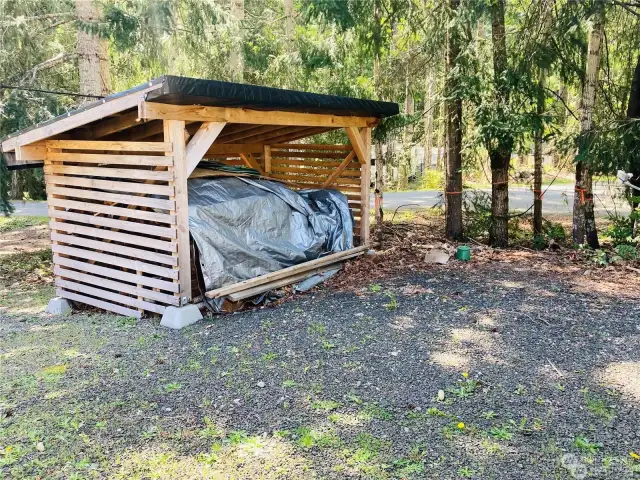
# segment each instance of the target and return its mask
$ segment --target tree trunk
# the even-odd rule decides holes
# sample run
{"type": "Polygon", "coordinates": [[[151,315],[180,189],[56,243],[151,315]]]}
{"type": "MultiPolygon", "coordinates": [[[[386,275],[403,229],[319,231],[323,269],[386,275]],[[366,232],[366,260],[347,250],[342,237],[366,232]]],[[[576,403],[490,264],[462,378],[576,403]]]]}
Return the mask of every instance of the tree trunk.
{"type": "MultiPolygon", "coordinates": [[[[455,25],[447,31],[446,83],[446,106],[445,111],[447,156],[446,163],[445,207],[446,227],[446,237],[457,241],[463,237],[462,211],[462,101],[459,95],[459,84],[455,68],[460,52],[460,36],[455,25]]],[[[459,6],[459,0],[449,0],[449,6],[452,14],[456,16],[459,6]]]]}
{"type": "Polygon", "coordinates": [[[545,95],[544,90],[546,73],[544,69],[539,69],[538,88],[536,111],[541,123],[534,133],[534,183],[533,188],[534,198],[533,227],[534,235],[542,235],[542,178],[543,162],[542,149],[543,145],[542,138],[543,138],[544,126],[541,118],[544,112],[545,95]]]}
{"type": "Polygon", "coordinates": [[[231,80],[235,82],[244,82],[244,60],[243,49],[244,43],[243,41],[244,37],[242,27],[242,22],[244,19],[244,0],[231,0],[231,15],[235,22],[237,30],[237,37],[232,39],[231,48],[229,59],[229,68],[231,80]]]}
{"type": "Polygon", "coordinates": [[[284,4],[285,26],[285,36],[287,43],[287,51],[291,52],[295,49],[294,42],[294,29],[293,6],[293,0],[283,0],[284,4]]]}
{"type": "Polygon", "coordinates": [[[434,80],[430,70],[428,70],[425,77],[425,90],[424,113],[424,151],[423,174],[425,169],[430,169],[432,165],[433,131],[433,120],[434,116],[432,111],[433,107],[433,86],[434,80]]]}
{"type": "MultiPolygon", "coordinates": [[[[495,247],[508,247],[508,215],[509,209],[508,176],[513,143],[513,139],[507,135],[500,138],[494,140],[488,149],[491,164],[492,180],[492,214],[490,232],[490,244],[495,247]]],[[[492,41],[494,76],[494,80],[496,87],[496,103],[509,109],[509,90],[504,78],[508,68],[505,29],[505,0],[495,0],[491,5],[492,35],[492,41]]]]}
{"type": "MultiPolygon", "coordinates": [[[[379,250],[383,247],[383,229],[382,229],[384,217],[383,209],[384,185],[384,171],[385,161],[382,149],[382,144],[378,141],[375,148],[376,154],[376,163],[375,186],[374,191],[375,205],[376,239],[379,250]]],[[[381,8],[379,4],[379,0],[374,0],[374,33],[373,37],[374,63],[373,67],[374,91],[377,100],[381,100],[380,83],[380,60],[382,27],[381,24],[381,8]]]]}
{"type": "MultiPolygon", "coordinates": [[[[538,76],[538,89],[536,101],[536,112],[540,123],[539,127],[534,133],[534,183],[533,190],[534,196],[533,227],[534,235],[542,235],[542,187],[543,157],[542,153],[544,129],[543,115],[545,111],[545,101],[546,97],[545,90],[547,73],[546,69],[539,67],[538,76]]],[[[541,14],[543,19],[543,26],[542,35],[547,35],[552,19],[551,12],[552,1],[544,0],[541,6],[541,14]]]]}
{"type": "MultiPolygon", "coordinates": [[[[601,55],[604,24],[604,8],[595,15],[589,38],[587,64],[581,103],[581,121],[579,155],[583,154],[588,147],[586,137],[592,127],[592,119],[597,87],[601,55]]],[[[589,162],[577,161],[576,164],[574,204],[573,213],[573,240],[575,244],[582,244],[586,241],[592,248],[598,248],[599,246],[595,221],[593,197],[592,172],[589,162]]]]}
{"type": "MultiPolygon", "coordinates": [[[[90,95],[108,95],[111,89],[111,85],[107,44],[106,40],[93,33],[89,33],[81,28],[78,32],[76,49],[78,56],[79,80],[79,87],[80,93],[90,95]]],[[[101,4],[96,1],[86,0],[76,0],[75,5],[77,19],[84,23],[95,23],[101,20],[103,14],[101,4]]],[[[86,99],[84,103],[95,101],[92,99],[86,99]]]]}
{"type": "Polygon", "coordinates": [[[442,171],[446,156],[446,102],[442,101],[441,105],[440,112],[438,127],[438,136],[437,149],[436,168],[438,171],[442,171]]]}

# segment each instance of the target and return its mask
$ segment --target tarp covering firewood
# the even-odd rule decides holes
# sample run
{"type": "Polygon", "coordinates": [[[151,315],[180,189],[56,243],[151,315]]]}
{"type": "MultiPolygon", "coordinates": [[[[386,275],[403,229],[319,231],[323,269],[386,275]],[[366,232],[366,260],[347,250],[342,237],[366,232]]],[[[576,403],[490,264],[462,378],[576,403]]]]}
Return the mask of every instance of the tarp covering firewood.
{"type": "MultiPolygon", "coordinates": [[[[280,270],[328,255],[353,248],[353,221],[345,195],[335,190],[307,190],[295,192],[277,182],[260,179],[233,177],[217,178],[197,178],[189,180],[189,228],[198,250],[204,289],[208,291],[280,270]]],[[[214,307],[219,311],[222,303],[217,300],[214,307]]]]}

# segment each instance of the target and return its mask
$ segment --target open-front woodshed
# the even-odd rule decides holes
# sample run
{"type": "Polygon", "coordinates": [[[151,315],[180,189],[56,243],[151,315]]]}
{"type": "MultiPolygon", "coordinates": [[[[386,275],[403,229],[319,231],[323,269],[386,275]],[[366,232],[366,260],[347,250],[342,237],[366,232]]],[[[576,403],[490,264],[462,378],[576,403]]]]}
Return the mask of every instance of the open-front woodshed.
{"type": "MultiPolygon", "coordinates": [[[[10,159],[10,167],[43,167],[45,173],[57,296],[129,316],[139,317],[146,312],[163,314],[168,306],[178,307],[191,303],[197,293],[192,277],[192,255],[189,236],[187,180],[202,160],[215,160],[226,165],[251,167],[263,177],[277,180],[292,189],[332,188],[345,193],[354,216],[356,246],[365,246],[369,240],[369,201],[371,154],[371,130],[382,118],[399,112],[396,104],[204,80],[165,76],[130,90],[110,96],[47,122],[2,139],[1,148],[10,159]],[[305,138],[338,129],[343,129],[350,143],[342,145],[305,143],[305,138]]],[[[254,281],[247,279],[249,288],[287,277],[288,273],[275,272],[272,278],[254,281]]],[[[232,285],[210,295],[237,293],[242,289],[232,285]]],[[[359,252],[362,248],[342,254],[346,258],[359,252]]]]}

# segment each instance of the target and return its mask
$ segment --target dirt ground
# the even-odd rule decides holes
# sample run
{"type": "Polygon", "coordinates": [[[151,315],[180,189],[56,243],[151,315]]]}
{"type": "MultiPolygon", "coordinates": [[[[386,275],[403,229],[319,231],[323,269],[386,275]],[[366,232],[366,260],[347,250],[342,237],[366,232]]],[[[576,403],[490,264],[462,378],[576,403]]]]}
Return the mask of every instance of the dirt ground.
{"type": "Polygon", "coordinates": [[[48,250],[2,256],[0,295],[0,478],[124,478],[451,479],[631,479],[640,477],[640,279],[632,264],[599,267],[578,251],[537,252],[527,249],[499,251],[473,244],[471,262],[450,261],[447,265],[424,264],[424,252],[443,245],[434,220],[387,226],[383,251],[350,263],[336,279],[312,292],[284,299],[276,306],[206,320],[179,332],[161,329],[157,317],[138,321],[87,310],[58,319],[41,312],[52,291],[48,250]]]}

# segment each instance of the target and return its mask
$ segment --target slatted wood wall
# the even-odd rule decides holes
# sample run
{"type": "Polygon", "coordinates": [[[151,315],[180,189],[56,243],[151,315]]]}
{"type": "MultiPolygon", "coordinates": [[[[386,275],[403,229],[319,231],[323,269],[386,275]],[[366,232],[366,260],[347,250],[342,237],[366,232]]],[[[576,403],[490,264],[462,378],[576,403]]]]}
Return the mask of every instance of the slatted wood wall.
{"type": "MultiPolygon", "coordinates": [[[[322,188],[325,183],[352,151],[351,146],[345,145],[273,144],[271,148],[271,166],[265,165],[265,155],[254,152],[253,156],[270,177],[281,181],[289,187],[296,190],[322,188]]],[[[342,192],[348,197],[349,206],[353,211],[355,220],[354,229],[354,235],[358,240],[360,236],[361,204],[361,180],[362,168],[354,154],[353,159],[329,187],[342,192]]],[[[229,165],[245,165],[239,155],[229,153],[209,156],[208,157],[229,165]]]]}
{"type": "Polygon", "coordinates": [[[48,199],[56,290],[58,296],[129,316],[140,317],[145,312],[163,313],[167,305],[180,305],[179,295],[175,189],[174,184],[174,161],[171,142],[120,142],[51,140],[46,142],[45,177],[48,199]]]}

